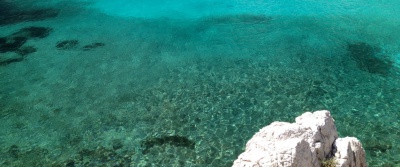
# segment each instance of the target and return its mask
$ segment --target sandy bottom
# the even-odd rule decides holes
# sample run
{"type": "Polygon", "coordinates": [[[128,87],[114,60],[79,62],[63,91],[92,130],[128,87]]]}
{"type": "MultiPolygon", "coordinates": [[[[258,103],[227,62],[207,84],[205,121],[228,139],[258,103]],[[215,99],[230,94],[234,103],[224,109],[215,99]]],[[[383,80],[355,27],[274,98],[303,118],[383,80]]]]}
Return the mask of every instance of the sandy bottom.
{"type": "MultiPolygon", "coordinates": [[[[400,164],[400,85],[399,70],[395,65],[396,55],[400,53],[400,42],[399,23],[389,19],[345,16],[335,17],[291,17],[242,14],[178,20],[164,18],[146,19],[109,16],[96,11],[65,5],[56,18],[1,26],[0,36],[7,36],[23,28],[32,26],[53,28],[47,37],[30,39],[22,46],[34,46],[37,51],[26,56],[24,60],[0,66],[0,166],[97,166],[101,164],[108,166],[159,166],[167,164],[171,166],[229,166],[243,150],[246,142],[258,130],[274,121],[291,121],[303,112],[323,109],[330,110],[336,122],[340,136],[354,136],[360,139],[367,152],[369,166],[394,166],[400,164]],[[61,48],[56,47],[65,40],[78,42],[61,48]],[[366,56],[371,47],[376,60],[366,56]],[[103,45],[87,48],[98,42],[103,45]]],[[[0,58],[18,57],[16,52],[0,53],[0,58]]]]}

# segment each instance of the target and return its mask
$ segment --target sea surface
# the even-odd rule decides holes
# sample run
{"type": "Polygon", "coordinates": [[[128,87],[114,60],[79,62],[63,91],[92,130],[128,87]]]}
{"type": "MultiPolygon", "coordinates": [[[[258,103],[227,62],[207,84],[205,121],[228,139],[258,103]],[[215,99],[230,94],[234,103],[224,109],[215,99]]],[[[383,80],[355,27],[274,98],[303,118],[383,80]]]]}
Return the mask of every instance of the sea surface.
{"type": "Polygon", "coordinates": [[[231,166],[240,153],[244,151],[246,142],[260,129],[275,121],[294,122],[294,118],[308,111],[329,110],[334,117],[340,137],[353,136],[360,139],[366,151],[369,166],[400,167],[400,7],[400,0],[332,0],[328,1],[306,0],[112,0],[0,0],[0,166],[78,167],[83,166],[131,166],[135,167],[162,166],[202,167],[207,166],[231,166]]]}

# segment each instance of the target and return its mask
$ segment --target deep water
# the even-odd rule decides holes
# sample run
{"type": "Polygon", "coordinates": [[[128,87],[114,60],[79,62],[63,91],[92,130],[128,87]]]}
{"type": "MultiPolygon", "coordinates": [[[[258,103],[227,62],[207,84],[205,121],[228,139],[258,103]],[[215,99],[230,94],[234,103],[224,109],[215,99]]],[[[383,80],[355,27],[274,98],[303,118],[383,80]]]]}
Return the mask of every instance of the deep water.
{"type": "Polygon", "coordinates": [[[366,151],[369,166],[400,166],[400,48],[400,2],[387,0],[357,0],[346,2],[336,0],[328,2],[309,1],[215,0],[187,1],[171,0],[167,1],[155,0],[136,2],[121,0],[116,1],[94,0],[68,1],[57,0],[47,1],[22,0],[12,1],[0,0],[0,166],[231,166],[233,162],[244,149],[246,143],[258,130],[274,121],[292,121],[304,112],[325,109],[330,110],[335,120],[340,136],[353,136],[360,139],[366,151]]]}

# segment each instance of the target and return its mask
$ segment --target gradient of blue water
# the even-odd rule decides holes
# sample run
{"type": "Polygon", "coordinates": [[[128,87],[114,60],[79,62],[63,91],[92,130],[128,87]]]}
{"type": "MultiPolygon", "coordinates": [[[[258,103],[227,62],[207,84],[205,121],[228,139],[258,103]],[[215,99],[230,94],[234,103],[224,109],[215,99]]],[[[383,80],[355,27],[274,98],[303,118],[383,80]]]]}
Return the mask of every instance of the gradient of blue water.
{"type": "MultiPolygon", "coordinates": [[[[315,47],[323,48],[323,42],[321,36],[327,36],[329,41],[327,45],[333,45],[334,41],[333,31],[337,31],[338,34],[352,38],[351,35],[360,36],[365,32],[378,34],[385,31],[385,26],[391,26],[396,27],[400,22],[400,1],[396,0],[346,0],[348,1],[338,0],[325,1],[319,0],[221,0],[191,0],[187,1],[175,0],[163,0],[141,1],[122,0],[116,1],[103,0],[93,1],[89,7],[101,11],[108,15],[129,18],[142,18],[151,20],[161,18],[190,20],[194,20],[203,18],[245,14],[256,15],[262,15],[270,17],[284,17],[289,23],[294,20],[299,24],[287,24],[297,26],[302,31],[307,29],[307,19],[315,20],[326,28],[320,32],[313,30],[315,35],[318,37],[315,41],[315,47]],[[351,30],[353,22],[355,32],[340,32],[340,30],[351,30]],[[343,24],[344,28],[339,25],[347,21],[348,24],[343,24]],[[303,17],[305,25],[301,24],[303,17]],[[338,20],[344,22],[333,23],[338,20]],[[332,29],[327,28],[332,25],[332,29]],[[329,32],[324,35],[324,31],[329,32]]],[[[375,35],[378,39],[370,42],[378,43],[382,41],[380,46],[395,48],[399,41],[398,39],[394,39],[391,44],[386,42],[389,40],[380,40],[388,37],[391,34],[383,36],[375,35]]],[[[400,51],[386,55],[396,60],[395,65],[399,67],[400,61],[400,51]]],[[[297,28],[289,29],[288,34],[277,37],[296,36],[301,33],[293,31],[297,28]]],[[[230,45],[227,41],[222,50],[226,49],[230,45]]],[[[258,37],[254,37],[252,41],[257,41],[258,37]]],[[[312,32],[307,32],[306,35],[314,34],[312,32]]],[[[224,33],[221,29],[218,33],[224,33]]],[[[255,44],[249,42],[249,46],[255,44]]],[[[217,36],[221,34],[214,34],[213,36],[217,36]]],[[[225,33],[223,36],[230,36],[225,33]]],[[[368,116],[373,114],[366,113],[368,116]]],[[[351,109],[345,108],[346,111],[351,109]]],[[[208,51],[214,50],[210,48],[208,51]]]]}
{"type": "Polygon", "coordinates": [[[195,1],[191,0],[187,1],[175,0],[154,0],[148,1],[140,0],[136,1],[126,0],[111,1],[107,0],[98,0],[91,3],[91,7],[99,9],[108,14],[118,16],[132,17],[153,18],[163,17],[172,18],[196,18],[208,16],[248,13],[254,14],[277,15],[285,15],[298,16],[302,15],[306,16],[315,15],[325,16],[332,15],[363,15],[384,16],[387,18],[394,18],[398,19],[397,13],[400,13],[400,9],[396,6],[400,6],[400,2],[395,0],[382,1],[370,0],[353,0],[345,1],[337,0],[329,1],[307,0],[302,1],[298,0],[253,0],[249,1],[245,0],[207,0],[195,1]]]}
{"type": "MultiPolygon", "coordinates": [[[[275,77],[288,84],[288,90],[283,83],[280,91],[270,99],[264,96],[265,92],[260,88],[244,95],[249,98],[260,96],[260,100],[271,100],[271,106],[261,110],[260,115],[247,109],[235,118],[247,123],[239,134],[244,138],[250,137],[257,130],[280,116],[282,107],[280,103],[274,104],[284,93],[300,83],[299,90],[306,89],[308,76],[288,76],[285,72],[268,75],[261,69],[266,67],[257,65],[250,67],[241,58],[250,57],[249,64],[265,57],[279,54],[276,59],[266,61],[287,63],[295,68],[299,67],[308,71],[321,74],[318,68],[306,67],[300,63],[290,63],[288,56],[297,51],[305,55],[322,56],[341,56],[346,47],[340,48],[346,40],[352,42],[356,41],[371,42],[392,51],[389,56],[400,62],[399,40],[396,27],[400,24],[400,0],[333,0],[329,1],[315,0],[191,0],[187,1],[175,0],[80,0],[90,5],[79,6],[111,16],[103,21],[111,26],[96,24],[93,29],[119,31],[121,20],[131,23],[126,28],[133,33],[121,31],[123,35],[107,40],[108,52],[120,55],[117,59],[106,54],[78,56],[56,56],[60,58],[76,59],[69,62],[71,73],[83,73],[76,76],[71,74],[71,78],[60,79],[68,84],[53,88],[44,87],[44,91],[38,91],[43,96],[45,91],[58,92],[56,98],[44,97],[49,101],[64,107],[81,106],[76,109],[79,116],[88,108],[96,111],[103,107],[109,112],[114,112],[119,104],[108,100],[121,96],[135,88],[131,96],[147,98],[152,94],[141,94],[146,91],[139,89],[140,86],[153,90],[148,81],[152,76],[156,82],[159,76],[164,77],[166,86],[158,89],[167,92],[168,100],[175,99],[176,89],[190,90],[179,100],[184,100],[191,95],[193,85],[212,85],[217,80],[214,74],[206,74],[210,71],[227,78],[226,84],[217,82],[223,87],[233,85],[232,92],[239,92],[243,90],[234,78],[240,78],[242,73],[252,77],[247,81],[240,82],[244,88],[253,82],[265,84],[264,78],[275,77]],[[210,61],[200,61],[199,66],[195,63],[171,70],[170,76],[153,74],[164,70],[162,65],[177,64],[185,58],[182,57],[196,58],[203,56],[214,56],[210,61]],[[69,94],[73,98],[57,99],[70,86],[70,79],[88,87],[78,87],[76,92],[69,94]],[[99,108],[89,106],[94,105],[90,98],[105,98],[99,108]],[[246,22],[243,18],[260,17],[266,19],[261,22],[246,22]],[[107,79],[96,77],[103,74],[86,75],[87,71],[103,71],[107,79]],[[142,66],[138,68],[132,64],[132,55],[137,56],[135,60],[143,60],[142,66]],[[115,68],[99,70],[94,62],[99,62],[115,68]],[[188,87],[180,85],[178,80],[184,78],[192,82],[188,87]],[[222,56],[237,58],[237,61],[220,62],[222,56]],[[259,124],[255,123],[256,117],[268,117],[268,121],[261,119],[259,124]],[[76,99],[86,100],[87,104],[76,103],[76,99]],[[112,48],[120,41],[124,46],[117,48],[112,48]],[[130,82],[135,83],[133,88],[126,84],[130,82]],[[130,80],[132,73],[136,74],[134,79],[130,80]],[[114,84],[105,85],[112,79],[114,84]],[[112,92],[121,89],[119,94],[112,92]],[[193,67],[192,71],[185,67],[193,67]],[[94,95],[86,95],[87,91],[94,95]],[[106,58],[103,62],[99,57],[106,58]],[[161,66],[159,70],[153,68],[161,66]],[[267,47],[274,48],[268,51],[267,47]],[[143,77],[143,83],[139,81],[143,77]],[[270,22],[270,18],[275,20],[270,22]],[[114,71],[109,69],[119,69],[114,71]]],[[[358,69],[353,69],[355,75],[344,77],[332,72],[332,80],[344,83],[325,83],[329,86],[339,86],[341,93],[348,90],[352,93],[334,97],[336,106],[331,105],[336,120],[345,122],[337,127],[342,134],[355,136],[365,140],[366,145],[373,154],[380,159],[381,149],[367,144],[373,143],[384,144],[382,150],[386,158],[398,152],[396,112],[396,107],[391,100],[398,97],[395,93],[396,82],[379,83],[385,81],[377,76],[367,74],[358,69]],[[365,92],[353,93],[348,85],[365,92]],[[387,93],[383,99],[381,94],[380,89],[387,93]],[[358,103],[346,102],[354,98],[358,103]],[[387,131],[379,126],[389,127],[387,131]],[[391,149],[385,150],[389,144],[391,149]],[[358,131],[354,132],[354,128],[359,128],[358,131]],[[366,100],[359,99],[364,96],[366,100]],[[388,135],[389,131],[394,133],[388,135]]],[[[205,127],[214,125],[205,121],[214,122],[216,127],[235,127],[243,122],[218,116],[220,110],[213,110],[206,114],[201,125],[206,125],[189,136],[195,138],[200,132],[217,131],[225,131],[223,129],[205,127]],[[230,121],[235,126],[226,126],[226,121],[230,121]]],[[[323,60],[304,57],[292,60],[318,66],[323,60]]],[[[141,129],[136,125],[130,128],[141,130],[140,137],[146,136],[151,128],[142,126],[141,129]]],[[[192,118],[204,114],[193,110],[185,110],[184,114],[192,118]]],[[[80,34],[65,34],[66,38],[71,38],[75,35],[83,38],[91,35],[88,30],[80,34]]],[[[156,98],[152,100],[139,100],[138,102],[146,103],[153,102],[154,106],[163,106],[157,100],[165,100],[156,98]]],[[[72,28],[81,29],[79,20],[63,24],[71,24],[72,28]]],[[[300,115],[289,113],[284,121],[292,121],[292,117],[300,115]]],[[[59,26],[54,32],[59,32],[69,28],[69,26],[59,26]]],[[[241,141],[233,144],[236,151],[242,148],[241,141]]],[[[288,100],[294,108],[302,108],[303,103],[296,104],[288,100]]],[[[236,138],[221,135],[221,139],[225,139],[231,142],[236,138]]],[[[162,121],[168,118],[161,117],[155,120],[164,128],[162,121]]],[[[71,120],[79,120],[78,116],[71,116],[71,112],[67,112],[71,120]]],[[[45,6],[58,0],[40,2],[45,6]]],[[[209,150],[206,144],[202,146],[200,150],[209,150]]],[[[198,97],[196,102],[204,102],[204,98],[198,97]]],[[[88,15],[83,23],[92,21],[88,15]]],[[[204,92],[210,91],[221,87],[213,87],[213,89],[204,89],[204,92]]],[[[141,107],[133,106],[130,110],[135,111],[141,107]]],[[[75,11],[65,6],[64,11],[75,11]]],[[[57,68],[64,65],[65,61],[61,61],[57,68]]],[[[233,106],[233,109],[240,109],[241,105],[233,106]]],[[[234,154],[230,158],[227,163],[231,164],[234,154]]],[[[103,117],[96,112],[93,117],[103,117]]],[[[218,100],[229,104],[230,100],[218,100]]],[[[172,125],[165,130],[176,129],[172,125]]],[[[300,113],[302,109],[290,110],[300,113]]],[[[395,154],[389,161],[398,158],[395,154]]],[[[46,62],[54,59],[53,54],[46,62]]],[[[309,77],[318,81],[322,78],[309,77]]],[[[74,13],[65,17],[75,17],[74,13]]],[[[56,119],[52,123],[63,122],[56,119]]],[[[49,128],[41,124],[37,127],[49,128]]],[[[66,131],[64,127],[60,126],[62,132],[66,131]]],[[[135,118],[137,113],[128,116],[135,118]]],[[[82,126],[78,126],[81,130],[86,131],[82,126]]],[[[19,85],[17,82],[7,85],[19,85]]],[[[197,156],[204,156],[203,151],[197,156]]],[[[47,71],[47,67],[40,70],[47,71]]],[[[55,75],[55,82],[59,76],[55,75]]]]}

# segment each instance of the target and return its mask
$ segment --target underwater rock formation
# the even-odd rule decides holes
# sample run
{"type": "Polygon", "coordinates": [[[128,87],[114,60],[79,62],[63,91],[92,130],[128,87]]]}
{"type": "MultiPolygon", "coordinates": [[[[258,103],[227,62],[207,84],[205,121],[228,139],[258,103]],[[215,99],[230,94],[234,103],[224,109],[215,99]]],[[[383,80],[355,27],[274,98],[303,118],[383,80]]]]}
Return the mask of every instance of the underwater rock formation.
{"type": "MultiPolygon", "coordinates": [[[[65,40],[57,42],[56,47],[57,49],[62,50],[72,50],[78,47],[79,43],[79,41],[74,39],[72,40],[65,40]]],[[[88,44],[82,47],[83,52],[84,51],[88,51],[96,48],[105,46],[105,44],[100,42],[96,42],[94,43],[88,44]]]]}
{"type": "Polygon", "coordinates": [[[348,49],[347,47],[350,57],[352,58],[356,61],[358,68],[359,68],[364,71],[375,74],[387,75],[390,71],[392,67],[392,62],[388,61],[383,58],[378,56],[381,50],[381,48],[372,46],[368,44],[363,42],[358,42],[360,43],[348,44],[348,49]]]}
{"type": "Polygon", "coordinates": [[[146,140],[143,141],[141,145],[143,149],[142,153],[145,154],[149,152],[149,149],[153,147],[158,145],[159,146],[165,145],[167,144],[172,146],[185,147],[190,149],[194,149],[195,147],[195,142],[192,141],[185,137],[179,136],[163,136],[165,137],[154,138],[150,138],[146,140]]]}
{"type": "Polygon", "coordinates": [[[22,56],[25,56],[29,54],[37,51],[37,49],[32,46],[25,46],[21,47],[15,51],[16,53],[22,56]]]}
{"type": "Polygon", "coordinates": [[[0,56],[0,65],[6,65],[14,62],[18,62],[24,60],[25,56],[31,53],[36,52],[36,48],[32,46],[23,46],[27,41],[28,40],[36,38],[44,38],[48,36],[52,30],[52,28],[30,26],[32,27],[29,27],[23,28],[16,32],[8,36],[4,37],[0,37],[0,53],[13,52],[19,54],[11,57],[8,57],[0,56]]]}
{"type": "Polygon", "coordinates": [[[313,113],[307,112],[296,118],[295,123],[279,122],[275,122],[263,128],[250,139],[246,145],[245,152],[240,155],[233,165],[235,167],[253,166],[268,167],[320,167],[323,161],[334,158],[338,162],[336,166],[363,167],[367,166],[365,158],[365,152],[360,142],[354,138],[339,138],[334,121],[329,111],[324,110],[322,111],[317,111],[313,113]]]}
{"type": "Polygon", "coordinates": [[[0,40],[0,53],[10,52],[15,51],[23,45],[27,40],[27,38],[25,37],[15,36],[11,36],[9,37],[1,37],[0,40]]]}
{"type": "Polygon", "coordinates": [[[28,10],[21,8],[18,7],[10,1],[0,0],[0,26],[11,24],[14,24],[22,22],[44,20],[44,19],[56,17],[58,15],[59,11],[55,9],[32,9],[28,10]]]}
{"type": "Polygon", "coordinates": [[[37,27],[31,26],[33,27],[29,27],[23,28],[16,32],[8,36],[4,37],[0,37],[0,53],[11,52],[16,51],[28,40],[34,38],[43,38],[49,35],[49,34],[52,30],[51,28],[41,27],[37,27]]]}
{"type": "Polygon", "coordinates": [[[0,66],[4,66],[15,62],[19,62],[24,60],[24,57],[22,56],[17,55],[13,55],[11,56],[6,56],[8,57],[2,56],[0,58],[0,66]]]}
{"type": "Polygon", "coordinates": [[[42,38],[47,37],[52,30],[52,28],[42,27],[30,26],[32,27],[29,27],[23,28],[16,32],[11,35],[11,36],[26,37],[27,39],[36,38],[42,38]]]}
{"type": "Polygon", "coordinates": [[[65,41],[60,41],[56,44],[56,48],[60,50],[69,50],[75,48],[79,43],[79,41],[77,40],[63,40],[65,41]]]}
{"type": "Polygon", "coordinates": [[[86,51],[100,47],[105,46],[105,44],[103,43],[98,42],[90,44],[84,46],[83,49],[85,51],[86,51]]]}
{"type": "Polygon", "coordinates": [[[247,23],[251,23],[255,24],[260,23],[268,23],[273,20],[273,17],[262,15],[243,14],[238,14],[234,15],[218,16],[207,17],[204,19],[202,23],[211,24],[228,24],[247,23]]]}

